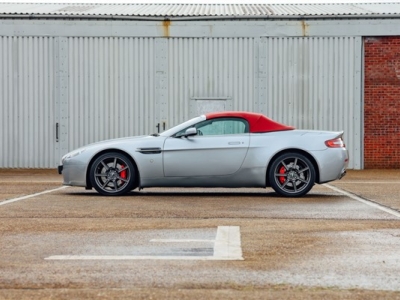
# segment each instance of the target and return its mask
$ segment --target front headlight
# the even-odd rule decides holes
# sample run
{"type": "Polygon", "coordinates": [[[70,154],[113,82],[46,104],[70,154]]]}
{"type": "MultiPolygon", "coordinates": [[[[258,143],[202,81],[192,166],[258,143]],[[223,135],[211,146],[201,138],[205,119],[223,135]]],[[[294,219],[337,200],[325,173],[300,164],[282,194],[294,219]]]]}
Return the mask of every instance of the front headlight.
{"type": "Polygon", "coordinates": [[[82,153],[87,149],[83,148],[81,149],[79,149],[68,153],[62,157],[61,161],[62,163],[66,160],[74,157],[82,153]]]}

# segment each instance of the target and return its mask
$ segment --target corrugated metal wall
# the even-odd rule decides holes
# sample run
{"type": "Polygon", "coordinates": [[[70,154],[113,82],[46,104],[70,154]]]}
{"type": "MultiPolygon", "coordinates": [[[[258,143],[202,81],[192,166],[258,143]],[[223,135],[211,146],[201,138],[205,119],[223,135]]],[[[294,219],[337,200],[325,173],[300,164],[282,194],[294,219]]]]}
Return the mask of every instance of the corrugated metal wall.
{"type": "Polygon", "coordinates": [[[79,146],[104,139],[157,132],[157,126],[169,128],[210,107],[222,107],[227,110],[244,110],[262,112],[279,121],[301,128],[335,130],[345,130],[345,139],[350,151],[352,168],[362,168],[362,126],[361,75],[362,46],[361,38],[195,38],[147,38],[61,37],[57,38],[25,37],[0,37],[0,95],[2,107],[0,139],[7,142],[1,144],[0,167],[55,167],[61,155],[79,146]]]}
{"type": "Polygon", "coordinates": [[[253,100],[254,94],[254,39],[241,38],[217,39],[203,38],[199,39],[179,38],[164,39],[144,38],[68,38],[68,105],[69,117],[67,131],[69,150],[97,140],[133,135],[139,135],[157,132],[156,124],[169,128],[198,114],[189,111],[195,99],[214,98],[229,99],[229,107],[241,110],[254,110],[253,100]]]}
{"type": "Polygon", "coordinates": [[[198,115],[195,101],[200,100],[213,100],[227,102],[225,108],[229,109],[254,111],[255,67],[255,40],[251,38],[173,38],[168,40],[168,111],[165,118],[169,126],[175,125],[191,117],[198,115]]]}
{"type": "Polygon", "coordinates": [[[155,38],[68,38],[68,71],[69,75],[68,88],[68,102],[69,118],[67,126],[68,148],[73,149],[82,145],[100,140],[133,135],[141,135],[156,132],[156,108],[155,96],[156,86],[154,53],[155,43],[155,38]]]}
{"type": "Polygon", "coordinates": [[[55,109],[54,105],[55,93],[54,82],[56,77],[55,64],[55,51],[54,38],[48,37],[0,37],[0,102],[1,108],[0,117],[0,167],[12,168],[16,167],[37,168],[53,167],[58,159],[60,154],[56,153],[54,123],[55,125],[55,109]]]}
{"type": "Polygon", "coordinates": [[[307,129],[345,131],[345,140],[350,153],[350,168],[363,168],[362,155],[362,96],[361,92],[362,56],[362,41],[360,37],[316,37],[310,38],[298,37],[264,38],[259,39],[239,38],[168,39],[168,77],[169,81],[168,110],[167,116],[161,118],[166,119],[168,124],[177,124],[197,114],[193,102],[203,99],[226,102],[225,109],[261,112],[281,122],[292,125],[300,129],[307,129]]]}
{"type": "Polygon", "coordinates": [[[363,169],[362,139],[363,126],[362,91],[362,42],[361,37],[316,37],[300,38],[262,38],[259,47],[259,92],[260,112],[284,123],[292,125],[300,129],[317,129],[322,130],[345,131],[344,137],[350,156],[350,168],[363,169]]]}

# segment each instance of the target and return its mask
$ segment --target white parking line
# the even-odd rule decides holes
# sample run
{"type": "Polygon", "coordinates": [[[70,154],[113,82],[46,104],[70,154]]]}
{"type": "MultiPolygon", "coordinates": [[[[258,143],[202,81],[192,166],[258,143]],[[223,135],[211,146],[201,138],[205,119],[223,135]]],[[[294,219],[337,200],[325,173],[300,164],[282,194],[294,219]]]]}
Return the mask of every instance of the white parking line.
{"type": "Polygon", "coordinates": [[[211,240],[193,239],[153,239],[149,241],[151,242],[155,242],[170,243],[188,243],[192,242],[209,243],[214,243],[215,241],[216,240],[211,240]]]}
{"type": "Polygon", "coordinates": [[[219,226],[217,231],[216,240],[214,246],[214,257],[227,258],[236,258],[243,259],[242,254],[240,234],[240,226],[219,226]]]}
{"type": "Polygon", "coordinates": [[[104,255],[100,256],[96,255],[57,255],[55,256],[51,256],[44,259],[47,260],[195,260],[208,261],[213,260],[217,261],[236,260],[243,260],[243,258],[224,257],[208,256],[159,256],[155,255],[151,256],[141,256],[121,255],[117,256],[111,255],[104,255]]]}
{"type": "Polygon", "coordinates": [[[59,190],[67,188],[69,186],[64,186],[54,189],[41,192],[29,195],[16,198],[11,199],[1,202],[0,201],[0,206],[15,202],[22,200],[23,200],[35,197],[41,195],[54,192],[59,190]]]}
{"type": "Polygon", "coordinates": [[[351,198],[358,201],[383,211],[400,218],[400,212],[397,211],[386,207],[371,201],[369,201],[360,197],[357,196],[346,191],[331,185],[327,184],[322,184],[325,186],[333,190],[351,198]]]}
{"type": "Polygon", "coordinates": [[[31,181],[21,180],[22,181],[11,179],[5,179],[7,180],[2,179],[3,184],[4,183],[7,182],[15,184],[19,183],[24,184],[42,183],[60,183],[60,180],[29,180],[31,181]]]}
{"type": "Polygon", "coordinates": [[[184,256],[173,256],[153,255],[145,256],[121,255],[117,256],[111,255],[56,255],[45,258],[45,260],[244,260],[242,256],[240,233],[240,226],[218,226],[216,237],[215,241],[211,240],[180,240],[176,239],[166,240],[167,239],[159,240],[150,240],[153,242],[214,242],[214,252],[213,256],[192,256],[188,255],[184,256]]]}

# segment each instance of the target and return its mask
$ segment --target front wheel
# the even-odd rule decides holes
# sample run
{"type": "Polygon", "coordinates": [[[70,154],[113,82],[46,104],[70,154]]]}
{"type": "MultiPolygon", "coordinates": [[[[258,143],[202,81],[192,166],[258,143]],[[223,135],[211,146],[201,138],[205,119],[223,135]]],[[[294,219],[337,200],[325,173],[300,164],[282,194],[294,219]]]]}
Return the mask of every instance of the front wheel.
{"type": "Polygon", "coordinates": [[[134,188],[136,173],[135,167],[126,155],[116,152],[109,152],[98,157],[93,163],[90,169],[90,180],[93,187],[101,194],[107,196],[117,196],[125,194],[134,188]]]}
{"type": "Polygon", "coordinates": [[[313,165],[309,159],[300,153],[286,153],[277,157],[272,164],[269,173],[269,182],[276,193],[286,197],[299,197],[309,193],[315,182],[315,170],[313,165]]]}

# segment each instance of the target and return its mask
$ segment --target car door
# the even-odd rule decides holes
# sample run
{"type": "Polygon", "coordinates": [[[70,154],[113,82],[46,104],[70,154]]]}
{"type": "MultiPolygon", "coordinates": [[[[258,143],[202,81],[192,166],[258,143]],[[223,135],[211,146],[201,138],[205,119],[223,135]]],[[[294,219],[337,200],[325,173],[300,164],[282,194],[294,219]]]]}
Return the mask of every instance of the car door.
{"type": "Polygon", "coordinates": [[[220,176],[232,174],[239,170],[246,156],[248,150],[250,137],[248,130],[248,123],[244,119],[236,118],[217,118],[219,119],[206,120],[199,123],[194,126],[197,130],[197,135],[186,137],[170,137],[165,140],[163,154],[164,176],[169,177],[218,176],[220,176]]]}

